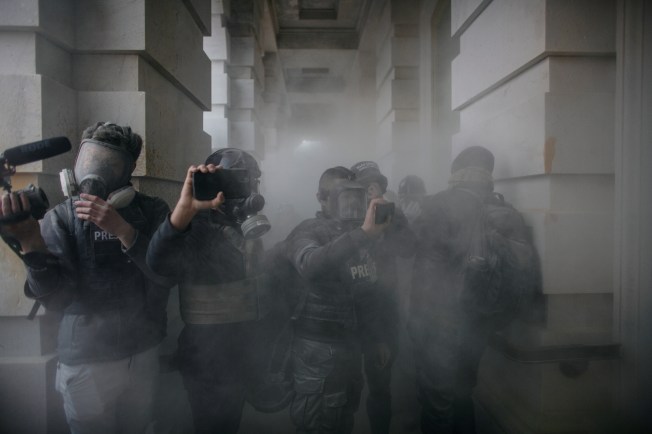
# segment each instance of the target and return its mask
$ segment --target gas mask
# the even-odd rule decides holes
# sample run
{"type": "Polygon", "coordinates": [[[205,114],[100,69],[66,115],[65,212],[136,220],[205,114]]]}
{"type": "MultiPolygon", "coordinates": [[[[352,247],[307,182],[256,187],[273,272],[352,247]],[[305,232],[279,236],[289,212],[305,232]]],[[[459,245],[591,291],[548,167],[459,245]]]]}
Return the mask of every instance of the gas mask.
{"type": "Polygon", "coordinates": [[[364,221],[367,208],[367,193],[365,188],[355,182],[349,181],[343,181],[336,184],[329,192],[326,208],[329,217],[351,227],[360,226],[364,221]]]}
{"type": "Polygon", "coordinates": [[[260,213],[264,207],[265,203],[264,197],[258,193],[259,178],[261,173],[255,158],[248,153],[236,148],[223,148],[210,155],[205,163],[219,165],[224,169],[232,169],[239,168],[247,170],[250,180],[250,195],[245,198],[226,198],[220,209],[229,220],[239,225],[245,239],[255,239],[270,231],[271,225],[267,217],[260,213]]]}
{"type": "Polygon", "coordinates": [[[122,148],[106,143],[91,139],[84,139],[81,144],[75,163],[74,170],[64,169],[60,174],[60,179],[63,192],[68,197],[74,198],[81,193],[91,194],[100,197],[116,208],[126,207],[133,199],[136,191],[128,184],[134,164],[132,155],[122,148]]]}
{"type": "Polygon", "coordinates": [[[263,208],[265,204],[265,200],[263,196],[252,190],[251,194],[247,198],[239,199],[226,199],[222,207],[225,214],[233,221],[239,224],[245,239],[252,239],[260,237],[270,230],[271,225],[266,216],[262,214],[258,214],[263,208]]]}

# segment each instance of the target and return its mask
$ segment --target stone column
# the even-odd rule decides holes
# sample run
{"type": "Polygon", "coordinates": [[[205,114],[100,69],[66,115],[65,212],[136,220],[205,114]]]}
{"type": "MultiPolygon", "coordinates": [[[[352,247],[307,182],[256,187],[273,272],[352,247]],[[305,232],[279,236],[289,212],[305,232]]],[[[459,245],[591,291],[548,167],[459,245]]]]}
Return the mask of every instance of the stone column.
{"type": "Polygon", "coordinates": [[[414,162],[419,160],[419,20],[419,1],[404,1],[392,0],[386,2],[378,23],[376,54],[376,81],[377,91],[376,109],[377,133],[376,160],[390,181],[390,189],[395,189],[400,179],[407,174],[416,172],[414,162]]]}
{"type": "Polygon", "coordinates": [[[652,41],[652,4],[642,0],[626,0],[618,2],[616,105],[616,214],[615,251],[614,338],[623,345],[618,402],[627,428],[637,432],[652,432],[652,418],[649,411],[652,406],[652,290],[652,230],[650,224],[652,217],[652,133],[650,121],[652,117],[652,53],[649,48],[652,41]]]}
{"type": "MultiPolygon", "coordinates": [[[[144,147],[136,169],[134,183],[140,191],[163,197],[173,204],[178,194],[179,182],[184,178],[187,166],[210,151],[210,138],[202,129],[203,111],[210,108],[210,62],[203,51],[202,38],[210,32],[210,0],[164,1],[139,0],[119,1],[64,0],[35,2],[8,0],[0,3],[0,91],[3,103],[0,109],[0,149],[48,137],[66,135],[73,144],[73,151],[62,156],[22,166],[13,183],[17,189],[31,182],[43,188],[54,205],[61,200],[57,172],[64,167],[72,167],[82,129],[98,121],[111,121],[132,126],[144,139],[144,147]]],[[[1,388],[0,432],[66,432],[59,395],[54,391],[56,321],[41,312],[32,323],[24,318],[32,303],[23,296],[24,268],[15,255],[2,243],[0,250],[0,381],[1,388]]]]}
{"type": "Polygon", "coordinates": [[[230,39],[225,24],[227,18],[225,14],[229,7],[228,3],[220,0],[212,0],[211,36],[204,39],[204,49],[211,61],[211,111],[204,113],[204,130],[212,136],[212,149],[215,150],[229,146],[229,132],[227,116],[229,97],[229,78],[227,73],[230,39]]]}
{"type": "MultiPolygon", "coordinates": [[[[566,2],[551,0],[528,1],[506,0],[486,2],[468,0],[452,2],[452,32],[460,37],[460,52],[452,64],[452,106],[460,113],[460,131],[453,139],[453,156],[468,145],[482,145],[492,150],[496,158],[496,189],[524,213],[532,229],[542,261],[547,313],[543,327],[516,326],[509,336],[514,344],[527,348],[551,345],[608,343],[612,341],[614,166],[613,162],[615,58],[615,2],[607,0],[566,2]]],[[[610,411],[614,373],[614,361],[595,361],[566,370],[557,363],[527,364],[510,362],[502,355],[490,350],[484,357],[477,394],[481,405],[489,410],[509,432],[558,432],[595,430],[610,411]]]]}
{"type": "Polygon", "coordinates": [[[229,78],[229,95],[227,112],[229,145],[235,147],[254,152],[261,158],[264,154],[264,143],[262,131],[259,125],[260,108],[262,108],[262,93],[264,88],[265,70],[263,63],[263,52],[259,33],[260,4],[251,0],[245,0],[231,3],[231,7],[227,22],[227,27],[229,35],[229,56],[227,69],[229,78]]]}

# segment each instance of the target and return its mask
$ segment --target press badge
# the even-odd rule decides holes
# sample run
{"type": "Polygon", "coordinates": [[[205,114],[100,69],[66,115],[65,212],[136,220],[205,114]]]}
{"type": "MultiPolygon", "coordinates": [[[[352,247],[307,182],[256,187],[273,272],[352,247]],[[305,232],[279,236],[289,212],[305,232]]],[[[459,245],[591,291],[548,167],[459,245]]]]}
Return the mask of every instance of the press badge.
{"type": "Polygon", "coordinates": [[[98,264],[103,264],[114,261],[121,256],[122,256],[121,243],[118,237],[105,231],[93,224],[90,224],[90,233],[91,245],[95,263],[98,264]]]}

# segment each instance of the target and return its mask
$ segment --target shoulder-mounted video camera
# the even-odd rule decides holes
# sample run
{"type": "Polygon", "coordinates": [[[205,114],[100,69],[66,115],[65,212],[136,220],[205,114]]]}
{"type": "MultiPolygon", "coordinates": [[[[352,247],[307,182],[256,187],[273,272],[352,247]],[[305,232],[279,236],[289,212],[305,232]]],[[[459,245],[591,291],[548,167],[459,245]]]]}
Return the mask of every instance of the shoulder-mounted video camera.
{"type": "MultiPolygon", "coordinates": [[[[70,141],[65,137],[55,137],[52,138],[25,144],[5,150],[0,156],[0,184],[6,192],[11,193],[11,181],[10,177],[16,173],[16,166],[52,157],[61,154],[70,150],[71,146],[70,141]]],[[[49,206],[49,202],[43,190],[31,184],[24,189],[14,192],[18,194],[24,193],[30,204],[30,212],[18,213],[9,218],[4,218],[0,219],[0,224],[12,223],[26,218],[30,215],[38,220],[43,218],[49,206]]]]}

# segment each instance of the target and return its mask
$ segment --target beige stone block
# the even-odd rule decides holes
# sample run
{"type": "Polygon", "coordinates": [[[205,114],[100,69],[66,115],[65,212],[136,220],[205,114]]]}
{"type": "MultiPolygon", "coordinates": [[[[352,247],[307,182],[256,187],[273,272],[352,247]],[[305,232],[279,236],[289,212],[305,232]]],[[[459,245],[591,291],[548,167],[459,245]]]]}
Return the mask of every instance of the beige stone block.
{"type": "Polygon", "coordinates": [[[67,49],[72,49],[75,45],[75,4],[79,2],[76,0],[58,0],[54,1],[39,1],[40,13],[39,19],[41,28],[48,38],[53,40],[67,49]]]}
{"type": "Polygon", "coordinates": [[[507,82],[459,111],[460,115],[461,130],[472,128],[476,125],[496,116],[496,114],[523,103],[531,98],[543,95],[548,92],[564,94],[573,93],[590,93],[613,92],[615,80],[615,62],[613,57],[580,57],[550,56],[531,66],[512,78],[507,82]]]}
{"type": "Polygon", "coordinates": [[[392,86],[392,108],[397,109],[418,109],[420,100],[419,89],[419,83],[415,80],[392,80],[391,84],[392,86]]]}
{"type": "Polygon", "coordinates": [[[53,432],[64,432],[67,428],[63,414],[63,406],[59,395],[54,389],[54,380],[56,372],[57,358],[55,354],[50,354],[45,356],[35,357],[0,357],[0,382],[3,386],[0,398],[3,404],[0,408],[0,415],[3,431],[17,433],[22,432],[35,434],[53,432]]]}
{"type": "MultiPolygon", "coordinates": [[[[3,102],[0,107],[0,150],[41,139],[42,117],[41,102],[42,98],[41,77],[37,75],[0,75],[0,95],[3,102]]],[[[38,165],[35,170],[41,170],[38,165]]]]}
{"type": "MultiPolygon", "coordinates": [[[[46,138],[58,136],[67,136],[72,146],[71,150],[63,154],[43,160],[41,172],[57,176],[64,167],[73,167],[80,140],[82,129],[79,128],[77,120],[78,116],[77,92],[73,89],[47,77],[42,77],[42,100],[41,104],[42,110],[42,138],[46,138]]],[[[58,181],[55,182],[58,187],[58,181]]]]}
{"type": "Polygon", "coordinates": [[[198,102],[205,109],[210,109],[210,90],[211,64],[209,58],[203,50],[203,35],[189,11],[185,2],[166,0],[148,4],[147,11],[146,40],[146,51],[165,71],[173,76],[198,102]]]}
{"type": "Polygon", "coordinates": [[[533,228],[534,236],[541,258],[543,274],[544,293],[552,294],[613,293],[613,213],[565,212],[551,212],[528,213],[529,220],[533,228]]]}
{"type": "Polygon", "coordinates": [[[545,51],[545,0],[537,0],[525,2],[518,0],[498,0],[491,2],[460,37],[460,54],[452,61],[452,100],[454,108],[458,108],[529,62],[545,51]]]}
{"type": "Polygon", "coordinates": [[[36,72],[59,82],[68,87],[72,87],[72,55],[67,51],[54,44],[45,38],[38,36],[36,40],[36,72]]]}
{"type": "Polygon", "coordinates": [[[392,66],[411,66],[415,67],[419,65],[420,57],[420,43],[418,38],[404,38],[394,37],[391,39],[392,49],[392,66]]]}
{"type": "Polygon", "coordinates": [[[140,75],[139,70],[142,60],[137,55],[131,54],[75,54],[72,59],[72,74],[76,89],[83,91],[138,91],[140,86],[139,79],[140,75]]]}
{"type": "Polygon", "coordinates": [[[255,81],[251,79],[231,79],[229,88],[230,96],[229,105],[232,107],[253,109],[255,107],[254,103],[255,81]]]}
{"type": "Polygon", "coordinates": [[[188,9],[198,26],[206,37],[211,35],[211,0],[188,0],[183,3],[188,9]]]}
{"type": "Polygon", "coordinates": [[[0,26],[33,27],[38,25],[39,21],[39,0],[4,0],[2,4],[2,14],[0,14],[0,26]]]}
{"type": "Polygon", "coordinates": [[[387,80],[382,83],[378,89],[376,96],[376,101],[375,105],[376,113],[376,121],[380,122],[388,116],[391,112],[393,108],[392,105],[392,80],[387,80]]]}
{"type": "Polygon", "coordinates": [[[211,21],[212,31],[210,37],[204,37],[203,44],[204,50],[209,58],[212,60],[226,60],[229,58],[230,36],[227,30],[222,24],[222,14],[212,14],[211,21]]]}
{"type": "Polygon", "coordinates": [[[147,85],[145,91],[145,107],[141,109],[145,116],[144,133],[145,148],[144,152],[146,159],[141,165],[139,161],[140,174],[157,178],[176,181],[184,179],[188,166],[199,162],[203,162],[210,153],[210,137],[203,130],[203,110],[187,94],[171,83],[155,69],[145,65],[143,72],[147,85]]]}
{"type": "Polygon", "coordinates": [[[469,22],[475,18],[490,1],[491,0],[453,0],[451,3],[451,35],[455,35],[461,30],[469,25],[469,22]]]}
{"type": "Polygon", "coordinates": [[[499,179],[544,173],[545,154],[544,150],[546,133],[545,129],[546,107],[546,99],[540,94],[501,112],[497,112],[492,118],[471,127],[462,128],[460,132],[453,136],[453,158],[464,148],[474,145],[480,145],[489,149],[494,153],[495,159],[494,177],[499,179]]]}
{"type": "Polygon", "coordinates": [[[614,141],[615,97],[613,93],[570,93],[566,94],[550,93],[546,95],[546,116],[545,120],[546,140],[544,148],[545,156],[544,167],[545,173],[614,173],[614,141]]]}
{"type": "Polygon", "coordinates": [[[211,101],[212,105],[225,105],[229,103],[229,77],[225,71],[225,61],[213,61],[211,71],[212,82],[211,85],[211,101]]]}
{"type": "Polygon", "coordinates": [[[511,76],[547,55],[556,53],[601,54],[613,52],[615,38],[612,1],[600,1],[594,2],[586,0],[570,2],[553,0],[540,0],[525,2],[514,0],[492,1],[460,37],[460,53],[453,61],[453,108],[459,108],[496,86],[511,76]]]}
{"type": "Polygon", "coordinates": [[[503,194],[506,200],[522,211],[528,211],[547,210],[559,212],[568,212],[577,211],[603,213],[613,213],[614,195],[614,176],[608,175],[554,175],[507,179],[495,182],[495,190],[503,194]]]}
{"type": "Polygon", "coordinates": [[[391,0],[391,19],[393,24],[413,24],[419,22],[420,2],[417,0],[391,0]]]}
{"type": "Polygon", "coordinates": [[[258,118],[254,109],[246,108],[238,108],[232,107],[227,110],[227,117],[230,122],[257,122],[258,118]]]}
{"type": "Polygon", "coordinates": [[[587,423],[592,416],[603,414],[611,409],[611,402],[617,369],[615,361],[592,361],[588,366],[587,370],[576,377],[569,377],[562,374],[557,364],[546,364],[543,370],[542,392],[542,413],[547,414],[564,413],[575,416],[579,421],[587,423]]]}
{"type": "Polygon", "coordinates": [[[52,353],[56,350],[59,315],[51,312],[44,314],[45,310],[42,307],[39,311],[41,314],[36,315],[33,320],[27,321],[24,315],[10,316],[4,314],[0,315],[0,357],[4,358],[9,357],[29,357],[46,355],[52,353]]]}
{"type": "Polygon", "coordinates": [[[375,70],[376,78],[375,80],[377,88],[382,87],[389,78],[394,65],[392,63],[392,51],[391,38],[387,38],[384,43],[380,44],[376,54],[376,66],[375,70]]]}
{"type": "Polygon", "coordinates": [[[211,136],[211,149],[217,149],[228,146],[229,141],[228,134],[228,120],[223,115],[221,116],[212,112],[204,112],[204,129],[207,134],[211,136]]]}
{"type": "Polygon", "coordinates": [[[546,0],[546,50],[552,52],[612,53],[616,51],[616,5],[613,0],[575,0],[571,2],[564,0],[546,0]]]}
{"type": "Polygon", "coordinates": [[[498,179],[511,177],[552,173],[566,174],[613,173],[613,155],[614,113],[613,94],[607,93],[560,94],[548,93],[543,96],[535,97],[521,104],[498,113],[492,118],[481,124],[463,130],[453,137],[453,156],[464,148],[473,145],[482,145],[493,151],[496,158],[494,174],[498,179]]]}
{"type": "Polygon", "coordinates": [[[252,37],[230,37],[230,52],[231,56],[229,60],[230,65],[235,66],[254,66],[254,59],[256,48],[256,40],[252,37]]]}
{"type": "Polygon", "coordinates": [[[3,277],[0,280],[0,316],[26,315],[31,307],[31,302],[23,295],[23,285],[25,281],[25,269],[23,263],[13,251],[3,241],[0,245],[0,275],[3,277]]]}
{"type": "Polygon", "coordinates": [[[36,73],[36,34],[28,32],[0,32],[0,56],[3,60],[0,64],[0,75],[27,75],[36,73]]]}
{"type": "Polygon", "coordinates": [[[546,298],[547,315],[546,320],[546,329],[541,338],[542,344],[569,344],[573,342],[587,344],[608,343],[612,342],[611,335],[613,323],[613,294],[609,293],[597,294],[549,294],[546,298]]]}
{"type": "Polygon", "coordinates": [[[500,421],[502,428],[509,432],[530,433],[583,432],[600,432],[600,424],[608,420],[617,364],[612,361],[591,361],[585,371],[574,377],[563,374],[558,363],[524,364],[508,360],[490,348],[485,352],[480,368],[478,385],[475,392],[475,396],[484,408],[500,421]]]}
{"type": "MultiPolygon", "coordinates": [[[[78,50],[87,51],[142,51],[146,49],[146,0],[117,0],[115,1],[76,1],[75,38],[75,45],[78,50]]],[[[156,2],[157,8],[170,1],[156,2]]],[[[152,18],[148,15],[147,19],[151,22],[152,18]]],[[[151,32],[155,29],[147,29],[151,32]]]]}
{"type": "Polygon", "coordinates": [[[229,146],[236,147],[245,150],[252,151],[256,149],[256,140],[260,132],[257,131],[258,127],[256,123],[244,121],[240,122],[233,122],[229,121],[229,137],[230,141],[229,146]]]}

